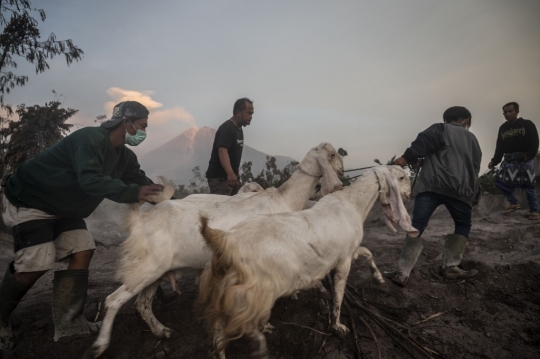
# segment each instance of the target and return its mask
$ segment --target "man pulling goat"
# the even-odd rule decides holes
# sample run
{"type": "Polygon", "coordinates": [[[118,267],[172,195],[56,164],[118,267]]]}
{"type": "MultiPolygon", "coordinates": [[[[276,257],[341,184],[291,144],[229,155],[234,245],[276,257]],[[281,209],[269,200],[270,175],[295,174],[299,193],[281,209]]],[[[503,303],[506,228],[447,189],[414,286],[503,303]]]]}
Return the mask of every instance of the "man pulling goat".
{"type": "Polygon", "coordinates": [[[472,206],[479,192],[478,177],[482,154],[476,137],[468,130],[471,125],[471,114],[465,107],[455,106],[446,110],[443,115],[444,123],[435,124],[419,134],[417,138],[401,157],[395,160],[394,164],[404,167],[408,164],[416,164],[420,158],[424,158],[421,174],[416,184],[412,224],[421,234],[417,237],[406,236],[396,272],[387,272],[383,275],[402,288],[406,285],[410,273],[422,251],[425,239],[419,237],[426,228],[431,216],[438,206],[445,205],[454,220],[455,226],[454,234],[446,235],[441,274],[444,278],[467,278],[477,274],[477,270],[464,271],[458,268],[469,236],[472,220],[472,206]]]}

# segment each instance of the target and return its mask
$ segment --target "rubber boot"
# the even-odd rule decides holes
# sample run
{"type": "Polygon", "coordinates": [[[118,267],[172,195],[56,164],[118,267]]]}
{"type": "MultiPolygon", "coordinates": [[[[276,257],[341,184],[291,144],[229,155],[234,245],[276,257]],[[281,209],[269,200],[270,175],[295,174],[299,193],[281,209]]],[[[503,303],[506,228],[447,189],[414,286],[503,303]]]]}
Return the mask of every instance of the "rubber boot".
{"type": "Polygon", "coordinates": [[[89,270],[64,270],[55,272],[53,283],[53,292],[52,311],[55,330],[54,341],[73,336],[86,336],[98,331],[101,323],[90,323],[82,314],[87,296],[88,278],[89,270]]]}
{"type": "Polygon", "coordinates": [[[417,237],[412,237],[406,236],[402,251],[398,263],[398,268],[396,271],[388,272],[383,272],[383,276],[391,280],[392,282],[401,287],[405,287],[409,277],[410,273],[418,259],[424,247],[424,239],[417,237]]]}
{"type": "Polygon", "coordinates": [[[469,278],[478,274],[478,270],[474,269],[469,271],[465,271],[457,267],[462,262],[462,256],[468,240],[465,236],[457,234],[451,234],[446,236],[442,262],[441,277],[448,279],[454,279],[469,278]]]}
{"type": "Polygon", "coordinates": [[[10,315],[22,298],[30,288],[17,281],[13,273],[14,272],[13,263],[11,263],[8,267],[6,271],[0,287],[0,350],[5,349],[12,349],[14,345],[13,336],[10,320],[10,315]]]}

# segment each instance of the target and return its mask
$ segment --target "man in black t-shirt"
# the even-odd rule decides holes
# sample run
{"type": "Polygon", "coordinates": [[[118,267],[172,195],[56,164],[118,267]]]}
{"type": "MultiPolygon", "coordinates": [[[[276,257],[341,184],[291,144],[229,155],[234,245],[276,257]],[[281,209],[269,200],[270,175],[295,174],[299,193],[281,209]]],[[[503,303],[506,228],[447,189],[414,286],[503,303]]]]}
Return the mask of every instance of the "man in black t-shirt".
{"type": "Polygon", "coordinates": [[[247,98],[241,98],[236,101],[233,108],[233,116],[219,127],[216,133],[214,141],[208,169],[206,173],[210,189],[211,194],[233,195],[237,193],[240,187],[239,180],[239,170],[244,141],[242,127],[250,124],[254,112],[253,101],[247,98]]]}
{"type": "Polygon", "coordinates": [[[501,164],[495,176],[495,183],[501,190],[511,205],[503,213],[508,214],[522,208],[513,192],[515,188],[523,188],[526,194],[529,206],[529,213],[528,218],[532,220],[539,220],[539,208],[537,196],[534,186],[535,174],[534,158],[538,152],[539,146],[539,139],[538,132],[533,122],[522,118],[518,118],[519,106],[516,102],[511,102],[503,106],[503,115],[507,121],[500,126],[497,139],[495,154],[488,166],[491,169],[501,162],[501,164]]]}

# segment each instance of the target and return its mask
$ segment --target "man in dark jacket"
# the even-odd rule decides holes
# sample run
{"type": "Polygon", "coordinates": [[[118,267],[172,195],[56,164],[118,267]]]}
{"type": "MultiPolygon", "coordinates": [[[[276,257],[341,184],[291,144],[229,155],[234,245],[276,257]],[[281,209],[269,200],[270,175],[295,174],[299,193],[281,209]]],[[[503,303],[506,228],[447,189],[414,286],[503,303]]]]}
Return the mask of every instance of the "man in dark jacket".
{"type": "Polygon", "coordinates": [[[495,182],[510,203],[510,206],[505,210],[504,214],[508,214],[522,208],[513,192],[515,188],[523,188],[526,194],[529,206],[529,219],[534,220],[539,220],[539,208],[537,196],[534,186],[535,178],[535,167],[534,160],[539,148],[539,138],[537,130],[533,122],[522,118],[518,118],[519,110],[519,105],[515,102],[511,102],[503,106],[503,112],[506,122],[500,126],[498,134],[495,153],[488,167],[491,169],[501,162],[501,164],[495,176],[495,182]]]}
{"type": "Polygon", "coordinates": [[[233,195],[237,193],[240,187],[239,178],[239,168],[243,149],[244,139],[242,127],[249,126],[254,112],[253,101],[247,98],[241,98],[236,101],[233,107],[233,116],[219,127],[215,135],[211,156],[208,169],[206,173],[210,189],[211,194],[233,195]]]}
{"type": "Polygon", "coordinates": [[[482,154],[476,137],[468,130],[471,124],[471,114],[465,107],[455,106],[446,110],[443,115],[444,123],[435,124],[419,134],[417,138],[400,158],[396,159],[394,163],[403,167],[409,164],[414,165],[423,157],[422,169],[414,189],[415,196],[412,224],[421,233],[415,238],[406,236],[396,271],[383,273],[394,283],[402,287],[406,285],[410,272],[414,266],[424,246],[424,239],[420,238],[427,226],[431,216],[438,206],[445,205],[454,220],[455,232],[446,236],[442,262],[441,276],[445,278],[467,278],[477,274],[477,270],[464,271],[459,268],[471,227],[472,205],[479,190],[478,177],[482,154]]]}
{"type": "Polygon", "coordinates": [[[3,219],[5,224],[13,230],[15,259],[8,267],[0,285],[0,349],[9,349],[14,345],[9,316],[24,295],[41,276],[52,267],[55,261],[68,261],[67,270],[56,271],[54,275],[52,309],[55,332],[54,341],[74,335],[85,335],[98,330],[98,325],[87,321],[82,314],[85,305],[89,273],[88,269],[95,245],[83,219],[91,214],[104,198],[121,203],[133,203],[146,200],[162,191],[162,186],[153,184],[140,169],[136,156],[125,144],[136,146],[145,138],[149,111],[141,104],[132,100],[115,105],[112,118],[98,127],[88,127],[76,131],[20,166],[6,182],[3,200],[3,219]]]}

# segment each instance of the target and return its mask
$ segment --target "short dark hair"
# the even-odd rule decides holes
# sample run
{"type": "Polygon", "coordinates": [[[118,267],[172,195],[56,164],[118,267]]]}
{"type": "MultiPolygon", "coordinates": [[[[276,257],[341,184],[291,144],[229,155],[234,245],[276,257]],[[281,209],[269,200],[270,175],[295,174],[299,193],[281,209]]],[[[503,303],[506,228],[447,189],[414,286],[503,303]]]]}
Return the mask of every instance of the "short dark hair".
{"type": "Polygon", "coordinates": [[[443,114],[443,119],[445,123],[450,123],[455,122],[462,118],[471,118],[471,123],[472,121],[472,116],[470,112],[467,108],[460,106],[455,106],[448,108],[443,114]]]}
{"type": "Polygon", "coordinates": [[[506,104],[502,107],[503,111],[505,107],[509,106],[513,106],[516,112],[519,112],[519,104],[516,102],[510,102],[506,104]]]}
{"type": "Polygon", "coordinates": [[[241,98],[235,101],[233,109],[233,115],[234,115],[239,111],[241,111],[245,109],[246,107],[246,103],[248,102],[253,105],[253,101],[246,97],[242,98],[241,98]]]}

